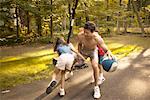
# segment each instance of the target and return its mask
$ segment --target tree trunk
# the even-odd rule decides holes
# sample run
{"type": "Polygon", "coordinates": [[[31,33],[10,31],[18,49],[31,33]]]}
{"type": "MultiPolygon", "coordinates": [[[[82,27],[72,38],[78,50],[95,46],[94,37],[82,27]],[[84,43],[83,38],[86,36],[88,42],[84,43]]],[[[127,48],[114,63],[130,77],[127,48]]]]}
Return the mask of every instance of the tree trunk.
{"type": "Polygon", "coordinates": [[[86,22],[90,21],[89,20],[89,17],[86,13],[86,22]]]}
{"type": "Polygon", "coordinates": [[[139,26],[141,29],[142,34],[145,35],[145,33],[144,28],[140,19],[140,17],[138,13],[137,7],[134,1],[132,0],[131,1],[133,9],[134,12],[137,18],[137,19],[139,26]]]}
{"type": "Polygon", "coordinates": [[[119,15],[120,17],[120,12],[118,13],[117,24],[117,33],[121,34],[120,33],[120,20],[119,15]]]}
{"type": "Polygon", "coordinates": [[[26,22],[25,15],[26,17],[25,12],[23,9],[19,8],[19,14],[20,22],[22,29],[25,25],[26,27],[26,22]]]}
{"type": "Polygon", "coordinates": [[[19,38],[19,25],[18,12],[18,8],[16,4],[15,15],[16,13],[16,35],[17,41],[19,38]]]}
{"type": "Polygon", "coordinates": [[[107,0],[105,1],[106,5],[105,3],[106,6],[106,9],[110,8],[109,7],[109,0],[107,0]]]}
{"type": "Polygon", "coordinates": [[[127,9],[128,11],[131,10],[131,0],[128,0],[127,9]]]}
{"type": "Polygon", "coordinates": [[[31,33],[30,32],[30,18],[28,10],[27,12],[27,34],[31,33]]]}
{"type": "Polygon", "coordinates": [[[124,17],[124,24],[123,22],[124,30],[125,35],[127,32],[127,17],[124,17]]]}
{"type": "Polygon", "coordinates": [[[64,16],[62,22],[62,27],[65,32],[66,29],[66,16],[64,16]]]}
{"type": "MultiPolygon", "coordinates": [[[[50,42],[53,42],[52,38],[53,40],[53,17],[52,16],[54,15],[51,15],[50,18],[50,27],[51,39],[52,41],[50,42]]],[[[51,1],[51,14],[52,12],[52,4],[53,4],[52,0],[51,1]]]]}
{"type": "Polygon", "coordinates": [[[89,18],[87,10],[88,7],[86,3],[84,1],[85,9],[85,18],[87,23],[89,20],[89,18]]]}
{"type": "Polygon", "coordinates": [[[137,0],[136,3],[138,12],[139,10],[140,12],[141,6],[142,8],[142,4],[141,0],[137,0]]]}
{"type": "Polygon", "coordinates": [[[42,28],[41,23],[42,25],[41,18],[42,20],[41,16],[37,16],[37,32],[39,36],[42,36],[41,32],[42,34],[42,28]]]}
{"type": "MultiPolygon", "coordinates": [[[[37,29],[37,32],[39,36],[42,36],[41,32],[42,34],[42,25],[41,27],[42,23],[41,20],[42,22],[41,18],[42,19],[40,15],[38,13],[36,16],[37,29]]],[[[37,2],[37,7],[40,12],[40,6],[39,8],[40,1],[39,0],[35,1],[37,2]]]]}
{"type": "Polygon", "coordinates": [[[122,0],[119,0],[119,5],[122,6],[122,0]]]}
{"type": "Polygon", "coordinates": [[[73,5],[72,10],[70,18],[71,18],[69,31],[68,36],[67,43],[71,42],[70,41],[70,35],[71,37],[73,27],[75,15],[75,11],[77,7],[78,3],[79,0],[75,0],[74,7],[73,5]]]}

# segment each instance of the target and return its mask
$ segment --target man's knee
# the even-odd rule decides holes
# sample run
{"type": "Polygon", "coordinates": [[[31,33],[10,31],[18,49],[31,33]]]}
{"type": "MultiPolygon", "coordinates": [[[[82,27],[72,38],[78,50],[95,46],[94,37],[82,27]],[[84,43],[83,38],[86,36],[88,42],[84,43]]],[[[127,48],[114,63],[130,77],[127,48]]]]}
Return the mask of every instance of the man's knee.
{"type": "Polygon", "coordinates": [[[96,68],[98,68],[98,63],[92,63],[92,67],[95,69],[96,68]]]}

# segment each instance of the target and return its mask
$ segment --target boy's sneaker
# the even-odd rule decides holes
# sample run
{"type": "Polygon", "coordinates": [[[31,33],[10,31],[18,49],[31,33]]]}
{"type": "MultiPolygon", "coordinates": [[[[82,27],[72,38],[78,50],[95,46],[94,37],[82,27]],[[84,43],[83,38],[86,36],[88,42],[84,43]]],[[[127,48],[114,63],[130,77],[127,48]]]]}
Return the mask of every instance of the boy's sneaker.
{"type": "Polygon", "coordinates": [[[97,99],[101,97],[100,90],[99,86],[95,86],[94,89],[94,98],[97,99]]]}
{"type": "Polygon", "coordinates": [[[65,95],[65,90],[60,88],[59,94],[61,98],[62,97],[65,95]]]}
{"type": "Polygon", "coordinates": [[[51,93],[54,87],[56,86],[57,82],[58,81],[54,80],[53,81],[52,80],[46,90],[47,95],[48,94],[51,93]]]}

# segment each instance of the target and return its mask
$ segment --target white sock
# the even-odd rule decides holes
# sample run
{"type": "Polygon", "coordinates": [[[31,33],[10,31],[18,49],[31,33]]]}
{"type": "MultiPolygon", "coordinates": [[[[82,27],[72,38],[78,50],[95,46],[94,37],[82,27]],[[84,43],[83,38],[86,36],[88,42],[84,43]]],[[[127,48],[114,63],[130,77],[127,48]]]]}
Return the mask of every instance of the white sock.
{"type": "Polygon", "coordinates": [[[100,72],[100,77],[104,77],[102,72],[101,74],[100,72]]]}

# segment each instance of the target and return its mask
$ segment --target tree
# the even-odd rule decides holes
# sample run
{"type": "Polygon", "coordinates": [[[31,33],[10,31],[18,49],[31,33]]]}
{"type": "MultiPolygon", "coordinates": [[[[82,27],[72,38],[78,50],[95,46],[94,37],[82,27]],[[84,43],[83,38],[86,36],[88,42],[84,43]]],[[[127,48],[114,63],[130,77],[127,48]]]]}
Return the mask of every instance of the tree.
{"type": "Polygon", "coordinates": [[[18,17],[18,5],[16,5],[15,9],[15,13],[16,17],[15,15],[16,21],[16,37],[18,41],[19,38],[19,24],[18,20],[19,22],[18,17]]]}
{"type": "Polygon", "coordinates": [[[136,15],[139,26],[141,29],[142,34],[144,35],[145,33],[144,28],[141,22],[140,17],[138,13],[137,7],[134,1],[135,0],[131,0],[132,5],[133,9],[133,11],[135,14],[136,15]]]}
{"type": "Polygon", "coordinates": [[[70,25],[69,30],[67,42],[68,44],[70,41],[70,37],[72,33],[73,24],[74,24],[75,15],[75,11],[77,7],[78,3],[78,0],[75,0],[74,3],[74,4],[70,13],[71,17],[70,15],[71,22],[70,20],[70,25]]]}
{"type": "MultiPolygon", "coordinates": [[[[53,14],[50,15],[50,27],[51,39],[53,38],[53,14]]],[[[51,8],[51,12],[52,14],[53,9],[52,8],[53,4],[53,0],[50,1],[51,8]]],[[[52,41],[51,40],[51,42],[52,42],[52,41]]]]}
{"type": "Polygon", "coordinates": [[[15,9],[12,9],[14,5],[13,4],[12,0],[3,0],[1,1],[0,2],[0,17],[1,15],[0,20],[0,31],[1,35],[0,33],[0,38],[4,38],[10,35],[13,35],[15,32],[14,19],[13,15],[15,14],[15,9]]]}

